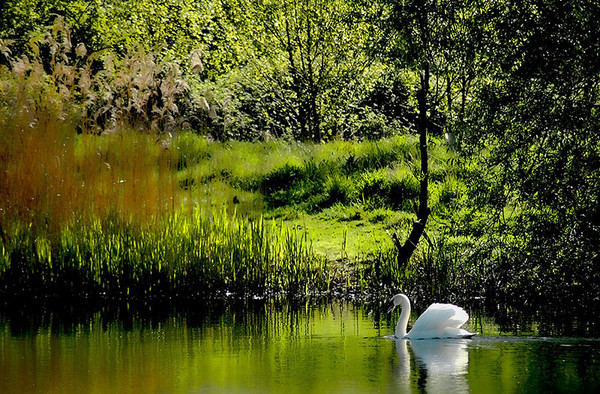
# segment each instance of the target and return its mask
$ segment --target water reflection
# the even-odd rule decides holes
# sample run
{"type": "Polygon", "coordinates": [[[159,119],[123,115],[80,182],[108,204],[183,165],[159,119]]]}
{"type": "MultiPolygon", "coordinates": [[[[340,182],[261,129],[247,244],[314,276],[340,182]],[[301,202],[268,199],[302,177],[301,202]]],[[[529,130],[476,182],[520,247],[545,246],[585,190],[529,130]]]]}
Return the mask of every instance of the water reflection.
{"type": "MultiPolygon", "coordinates": [[[[7,313],[0,312],[0,393],[55,392],[182,392],[212,391],[308,393],[314,392],[545,392],[557,387],[564,392],[591,392],[600,387],[600,340],[555,340],[507,337],[499,335],[481,336],[471,340],[388,340],[382,335],[392,332],[396,320],[376,312],[381,308],[349,303],[301,303],[245,302],[196,305],[161,310],[154,305],[146,310],[126,305],[117,310],[108,307],[96,312],[80,314],[69,309],[47,314],[15,308],[7,313]]],[[[483,322],[481,332],[492,330],[483,322]]]]}
{"type": "Polygon", "coordinates": [[[395,340],[396,344],[396,351],[398,355],[398,365],[395,371],[395,375],[397,378],[398,387],[399,391],[407,393],[411,391],[410,389],[411,385],[411,358],[408,349],[408,345],[409,340],[399,339],[400,340],[395,340]]]}
{"type": "Polygon", "coordinates": [[[415,340],[401,339],[395,341],[398,360],[397,376],[404,392],[410,392],[411,382],[416,380],[416,386],[421,390],[434,393],[461,393],[470,391],[466,377],[468,369],[468,340],[415,340]]]}
{"type": "Polygon", "coordinates": [[[430,376],[439,376],[462,375],[466,374],[468,365],[468,361],[467,342],[470,340],[437,340],[419,340],[409,341],[411,348],[420,367],[425,368],[430,376]]]}

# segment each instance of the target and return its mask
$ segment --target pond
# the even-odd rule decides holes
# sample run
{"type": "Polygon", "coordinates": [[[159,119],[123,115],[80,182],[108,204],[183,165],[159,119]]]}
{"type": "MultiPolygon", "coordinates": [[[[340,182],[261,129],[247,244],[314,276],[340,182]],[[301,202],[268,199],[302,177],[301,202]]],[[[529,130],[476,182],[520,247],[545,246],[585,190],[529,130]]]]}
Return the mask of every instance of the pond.
{"type": "Polygon", "coordinates": [[[172,393],[207,392],[286,392],[290,393],[357,392],[507,393],[512,392],[597,392],[600,387],[600,340],[504,335],[498,327],[483,318],[472,318],[467,328],[480,334],[472,340],[395,340],[384,337],[393,333],[397,313],[391,317],[375,306],[342,301],[293,305],[284,303],[254,302],[235,305],[225,303],[210,307],[190,307],[178,310],[146,308],[142,311],[124,306],[87,313],[76,313],[69,309],[43,313],[29,313],[18,310],[0,313],[0,393],[93,393],[157,392],[172,393]]]}

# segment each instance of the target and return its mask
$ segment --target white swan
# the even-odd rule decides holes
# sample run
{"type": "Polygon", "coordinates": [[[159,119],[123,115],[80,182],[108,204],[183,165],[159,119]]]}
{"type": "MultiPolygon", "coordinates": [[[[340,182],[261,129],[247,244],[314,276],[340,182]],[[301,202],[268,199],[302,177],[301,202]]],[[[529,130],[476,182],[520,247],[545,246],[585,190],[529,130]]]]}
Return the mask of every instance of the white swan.
{"type": "Polygon", "coordinates": [[[408,333],[406,331],[411,309],[409,298],[403,294],[397,294],[391,299],[392,305],[387,312],[392,312],[398,306],[402,306],[402,311],[395,329],[395,337],[398,339],[403,338],[412,339],[455,338],[470,338],[477,334],[460,328],[469,318],[468,314],[461,308],[452,304],[446,304],[434,303],[417,319],[412,328],[408,333]]]}

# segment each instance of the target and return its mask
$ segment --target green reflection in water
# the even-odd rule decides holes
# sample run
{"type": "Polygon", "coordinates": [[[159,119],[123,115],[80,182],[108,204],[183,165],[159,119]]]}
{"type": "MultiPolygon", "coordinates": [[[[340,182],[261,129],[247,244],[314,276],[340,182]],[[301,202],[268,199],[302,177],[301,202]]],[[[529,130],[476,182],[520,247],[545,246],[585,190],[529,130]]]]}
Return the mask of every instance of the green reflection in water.
{"type": "Polygon", "coordinates": [[[459,341],[396,341],[383,337],[392,332],[396,317],[380,315],[377,308],[344,303],[292,306],[258,303],[239,307],[225,305],[212,309],[194,311],[158,313],[151,318],[136,314],[99,312],[66,322],[55,314],[47,314],[34,324],[24,325],[15,318],[0,317],[0,393],[53,392],[196,392],[200,391],[259,392],[485,392],[592,391],[600,386],[600,342],[592,340],[574,340],[491,336],[459,341]]]}

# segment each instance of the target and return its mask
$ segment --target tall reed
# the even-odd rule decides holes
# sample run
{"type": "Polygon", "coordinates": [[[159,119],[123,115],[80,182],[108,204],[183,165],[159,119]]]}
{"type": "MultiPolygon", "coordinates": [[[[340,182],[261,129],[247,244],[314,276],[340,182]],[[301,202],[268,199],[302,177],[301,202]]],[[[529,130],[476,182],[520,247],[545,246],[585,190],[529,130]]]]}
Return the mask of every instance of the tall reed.
{"type": "Polygon", "coordinates": [[[44,237],[31,231],[31,227],[18,224],[4,229],[0,261],[0,291],[4,297],[40,295],[63,298],[70,297],[135,299],[176,298],[218,298],[233,294],[239,296],[265,296],[277,294],[305,295],[312,291],[325,291],[330,280],[326,261],[314,255],[308,243],[298,234],[261,219],[252,220],[230,215],[225,211],[204,212],[194,210],[190,212],[180,212],[142,226],[133,222],[111,217],[88,223],[76,222],[61,229],[56,237],[44,237]]]}
{"type": "Polygon", "coordinates": [[[177,204],[176,180],[172,173],[169,154],[170,135],[164,132],[175,124],[174,115],[178,113],[177,103],[185,87],[176,68],[157,60],[155,56],[141,51],[133,51],[120,60],[110,53],[87,54],[84,44],[72,45],[68,28],[59,17],[46,33],[31,38],[29,55],[12,59],[8,44],[2,43],[4,64],[0,69],[0,151],[0,224],[16,220],[31,223],[35,228],[46,227],[52,232],[75,218],[79,220],[111,213],[145,220],[156,215],[172,212],[177,204]],[[140,129],[145,133],[131,133],[140,129]]]}

